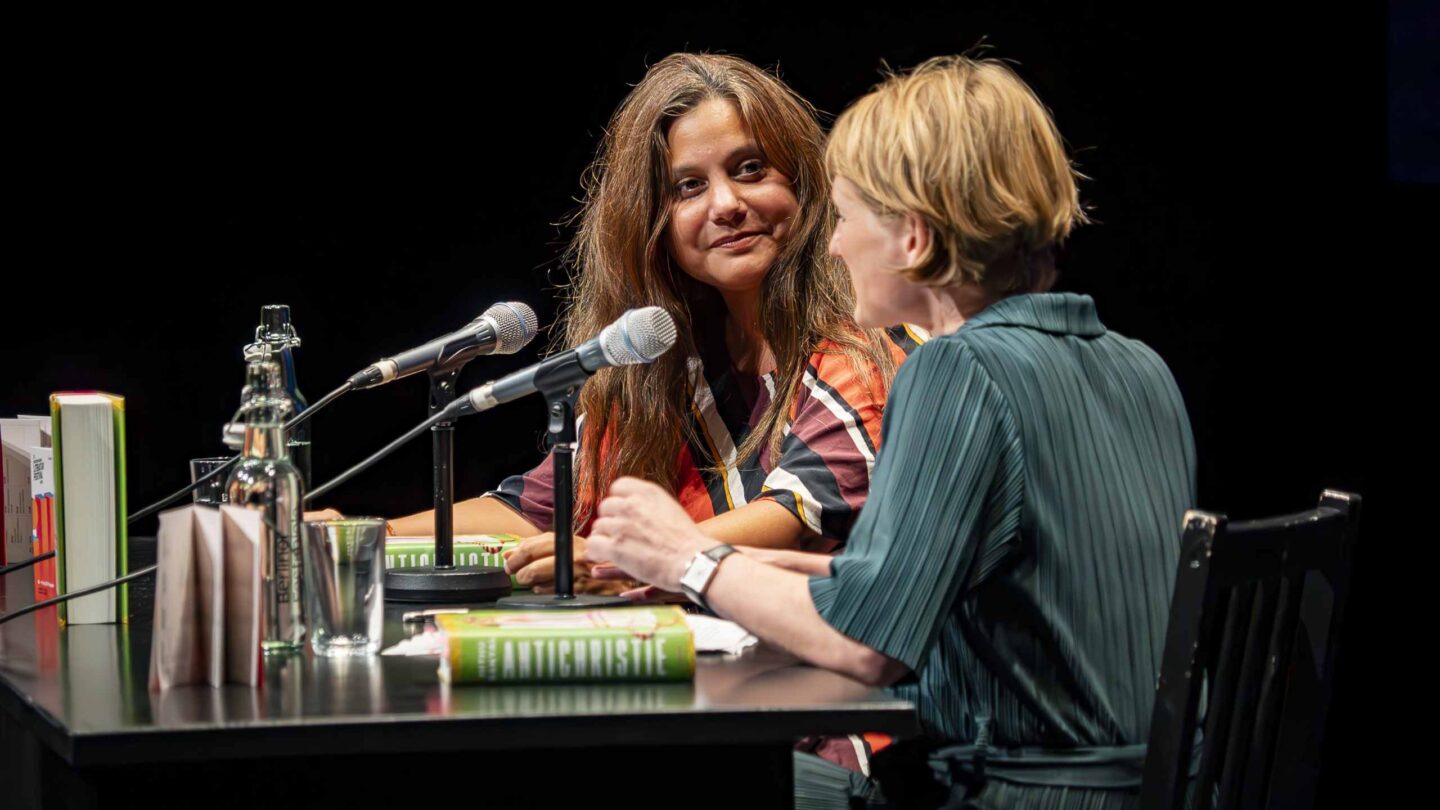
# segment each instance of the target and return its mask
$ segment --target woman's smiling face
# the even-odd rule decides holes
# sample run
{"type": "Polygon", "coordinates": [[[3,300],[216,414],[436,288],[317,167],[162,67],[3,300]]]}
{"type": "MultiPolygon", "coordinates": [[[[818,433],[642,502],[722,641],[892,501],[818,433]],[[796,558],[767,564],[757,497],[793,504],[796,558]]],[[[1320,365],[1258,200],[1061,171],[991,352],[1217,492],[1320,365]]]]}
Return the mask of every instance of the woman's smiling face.
{"type": "Polygon", "coordinates": [[[665,238],[671,255],[686,274],[723,292],[743,292],[758,289],[778,256],[800,206],[789,179],[769,164],[733,101],[712,98],[674,121],[668,132],[669,174],[674,199],[665,238]]]}

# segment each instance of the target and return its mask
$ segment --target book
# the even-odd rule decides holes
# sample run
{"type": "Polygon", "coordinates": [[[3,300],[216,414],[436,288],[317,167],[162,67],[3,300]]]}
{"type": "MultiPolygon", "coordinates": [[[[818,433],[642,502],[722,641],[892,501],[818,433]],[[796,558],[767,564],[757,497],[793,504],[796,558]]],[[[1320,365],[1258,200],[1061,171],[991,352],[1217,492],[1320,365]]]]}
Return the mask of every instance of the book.
{"type": "MultiPolygon", "coordinates": [[[[32,515],[31,552],[33,556],[56,550],[54,464],[53,447],[35,448],[31,454],[32,467],[31,472],[32,515]]],[[[59,595],[57,563],[55,557],[33,564],[33,592],[36,603],[59,595]]]]}
{"type": "Polygon", "coordinates": [[[440,679],[448,683],[524,683],[612,681],[625,682],[692,680],[695,668],[694,638],[683,611],[677,606],[648,606],[597,610],[485,610],[435,616],[436,626],[445,636],[445,651],[440,660],[440,679]]]}
{"type": "MultiPolygon", "coordinates": [[[[50,421],[48,417],[21,416],[0,419],[0,455],[0,483],[4,496],[4,518],[0,546],[0,565],[22,562],[32,555],[32,533],[34,527],[33,454],[50,444],[50,421]]],[[[12,594],[12,608],[28,604],[33,591],[33,569],[26,568],[9,574],[8,593],[12,594]]]]}
{"type": "MultiPolygon", "coordinates": [[[[61,392],[50,396],[55,473],[56,580],[60,593],[65,594],[114,579],[127,571],[127,529],[124,397],[95,392],[61,392]]],[[[124,585],[59,604],[59,620],[74,624],[128,622],[128,587],[124,585]]]]}
{"type": "MultiPolygon", "coordinates": [[[[484,535],[456,535],[453,540],[453,558],[455,566],[468,567],[504,567],[504,553],[518,546],[522,538],[513,534],[488,534],[484,535]]],[[[428,566],[434,563],[434,537],[402,536],[387,537],[385,542],[386,570],[428,566]]],[[[521,586],[511,574],[512,587],[518,590],[528,590],[526,586],[521,586]]]]}
{"type": "Polygon", "coordinates": [[[0,480],[3,480],[4,506],[3,543],[0,543],[0,564],[9,564],[21,561],[29,557],[32,506],[31,485],[31,452],[34,448],[48,447],[50,443],[49,417],[20,416],[15,418],[0,418],[0,443],[3,447],[3,462],[0,466],[0,480]]]}
{"type": "Polygon", "coordinates": [[[202,683],[217,687],[227,682],[255,686],[261,681],[261,512],[232,506],[214,507],[191,505],[162,512],[157,540],[157,564],[149,684],[153,691],[180,685],[202,683]]]}

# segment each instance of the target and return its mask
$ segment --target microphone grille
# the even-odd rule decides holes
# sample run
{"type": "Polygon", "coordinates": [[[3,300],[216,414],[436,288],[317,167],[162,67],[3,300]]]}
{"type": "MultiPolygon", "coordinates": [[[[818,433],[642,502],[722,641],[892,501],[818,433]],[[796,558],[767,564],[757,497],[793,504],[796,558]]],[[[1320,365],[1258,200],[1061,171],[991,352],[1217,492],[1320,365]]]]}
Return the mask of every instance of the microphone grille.
{"type": "Polygon", "coordinates": [[[514,354],[533,340],[538,331],[538,320],[532,308],[521,302],[501,302],[492,306],[483,313],[481,317],[490,319],[496,326],[496,345],[493,353],[503,355],[514,354]]]}
{"type": "Polygon", "coordinates": [[[664,353],[675,343],[677,333],[674,321],[670,314],[661,307],[650,306],[628,311],[602,332],[602,348],[607,359],[614,365],[627,365],[651,362],[664,353]]]}

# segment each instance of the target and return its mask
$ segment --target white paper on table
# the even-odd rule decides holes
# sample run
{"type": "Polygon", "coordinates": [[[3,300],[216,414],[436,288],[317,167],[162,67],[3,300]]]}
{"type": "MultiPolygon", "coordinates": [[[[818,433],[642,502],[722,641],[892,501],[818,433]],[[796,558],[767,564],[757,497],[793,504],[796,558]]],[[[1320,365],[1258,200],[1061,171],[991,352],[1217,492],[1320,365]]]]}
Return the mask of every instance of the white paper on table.
{"type": "Polygon", "coordinates": [[[224,628],[226,681],[252,686],[259,685],[261,662],[261,515],[259,511],[228,505],[220,506],[220,516],[223,521],[223,536],[225,615],[224,628]]]}
{"type": "Polygon", "coordinates": [[[436,655],[444,655],[448,648],[447,638],[444,633],[433,630],[429,630],[418,635],[404,639],[389,648],[382,650],[381,655],[417,656],[436,655]]]}
{"type": "Polygon", "coordinates": [[[736,623],[715,617],[697,614],[686,614],[686,620],[690,627],[694,637],[696,653],[713,652],[729,654],[739,654],[749,647],[758,643],[758,639],[736,623]]]}
{"type": "Polygon", "coordinates": [[[261,584],[260,513],[227,505],[218,510],[207,506],[191,505],[161,513],[158,539],[154,626],[150,666],[150,689],[160,691],[179,685],[205,683],[216,688],[227,682],[253,686],[260,684],[261,584]]]}
{"type": "Polygon", "coordinates": [[[211,686],[218,687],[224,684],[224,634],[225,596],[223,585],[225,578],[220,514],[212,509],[192,506],[195,532],[193,536],[196,585],[195,593],[202,654],[206,667],[206,680],[211,686]]]}
{"type": "Polygon", "coordinates": [[[168,689],[173,686],[206,681],[206,669],[201,646],[201,628],[197,621],[196,576],[194,557],[195,514],[198,508],[190,506],[160,513],[157,543],[157,568],[154,601],[154,614],[149,685],[152,690],[168,689]]]}

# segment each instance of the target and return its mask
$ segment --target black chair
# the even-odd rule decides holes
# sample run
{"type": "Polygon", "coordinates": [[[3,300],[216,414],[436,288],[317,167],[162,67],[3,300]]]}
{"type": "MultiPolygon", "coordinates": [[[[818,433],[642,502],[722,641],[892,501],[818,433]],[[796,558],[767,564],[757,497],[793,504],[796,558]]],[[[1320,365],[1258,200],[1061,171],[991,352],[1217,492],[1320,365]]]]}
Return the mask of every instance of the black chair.
{"type": "Polygon", "coordinates": [[[1152,720],[1140,804],[1148,810],[1185,807],[1192,790],[1194,808],[1309,807],[1314,804],[1325,721],[1330,699],[1361,503],[1359,495],[1326,490],[1317,509],[1276,518],[1231,523],[1222,515],[1191,510],[1187,514],[1152,720]],[[1197,740],[1196,725],[1204,716],[1203,736],[1197,740]],[[1203,746],[1194,769],[1195,745],[1203,746]]]}

